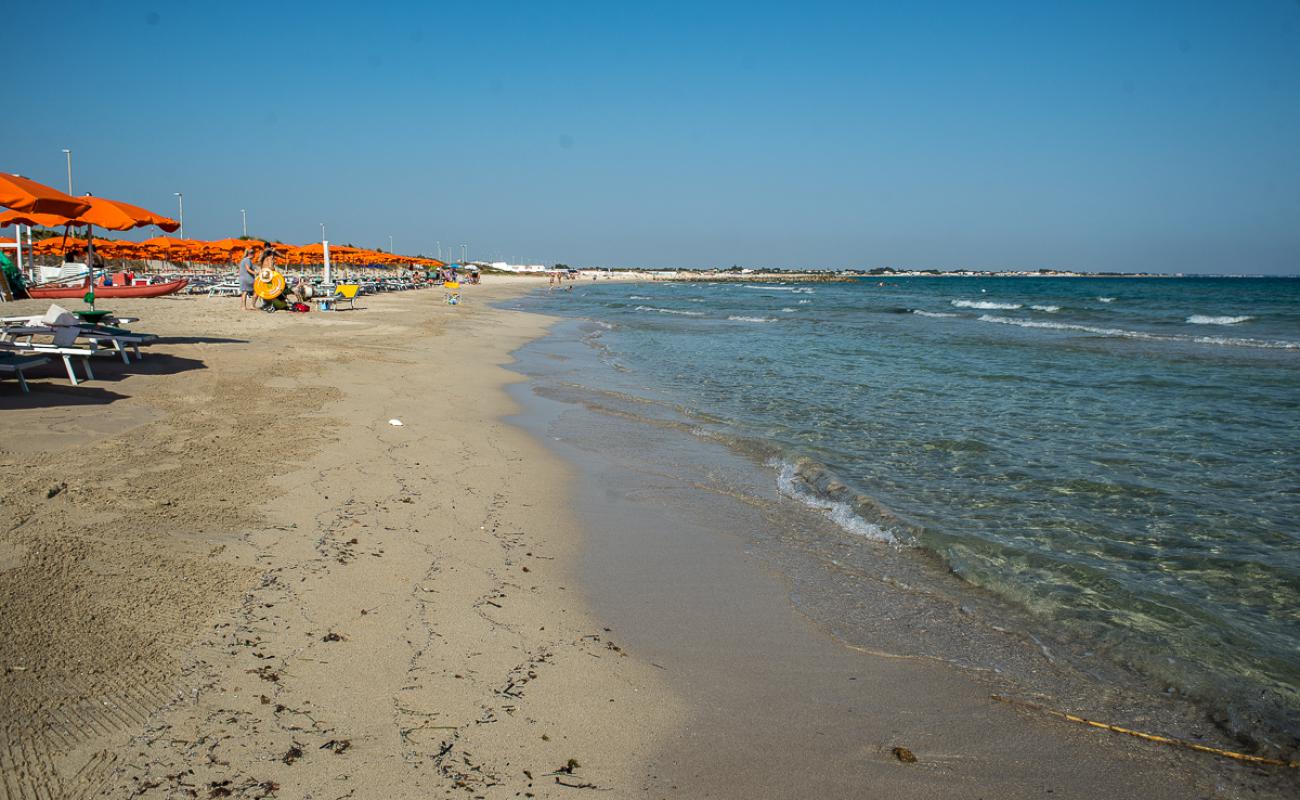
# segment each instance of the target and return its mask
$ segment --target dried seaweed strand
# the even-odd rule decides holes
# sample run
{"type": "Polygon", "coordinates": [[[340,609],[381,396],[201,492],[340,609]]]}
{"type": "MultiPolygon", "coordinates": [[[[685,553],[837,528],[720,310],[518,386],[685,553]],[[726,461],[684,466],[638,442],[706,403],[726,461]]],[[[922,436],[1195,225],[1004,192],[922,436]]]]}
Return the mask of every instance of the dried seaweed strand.
{"type": "Polygon", "coordinates": [[[1158,743],[1181,747],[1246,762],[1292,768],[1300,768],[1300,762],[1270,758],[1230,751],[1193,742],[1134,730],[1096,721],[1050,708],[1034,703],[994,694],[991,698],[997,701],[1046,713],[1070,721],[1158,743]]]}

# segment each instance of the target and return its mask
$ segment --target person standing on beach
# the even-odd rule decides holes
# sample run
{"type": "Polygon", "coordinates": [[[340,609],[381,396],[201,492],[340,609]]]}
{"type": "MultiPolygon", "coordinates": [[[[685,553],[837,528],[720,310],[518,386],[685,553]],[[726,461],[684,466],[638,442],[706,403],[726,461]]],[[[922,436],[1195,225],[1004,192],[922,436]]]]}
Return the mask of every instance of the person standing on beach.
{"type": "Polygon", "coordinates": [[[245,248],[242,258],[238,266],[239,287],[241,298],[241,309],[245,311],[256,310],[255,305],[250,307],[249,302],[253,294],[255,275],[252,258],[253,250],[251,246],[245,248]]]}

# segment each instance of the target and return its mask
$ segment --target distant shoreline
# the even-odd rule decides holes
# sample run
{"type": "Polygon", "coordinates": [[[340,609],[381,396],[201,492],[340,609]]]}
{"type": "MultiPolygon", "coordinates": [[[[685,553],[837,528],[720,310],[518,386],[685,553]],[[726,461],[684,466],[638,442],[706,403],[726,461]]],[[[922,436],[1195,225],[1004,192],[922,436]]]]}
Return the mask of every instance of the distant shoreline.
{"type": "MultiPolygon", "coordinates": [[[[1242,280],[1263,279],[1300,279],[1293,275],[1194,275],[1178,273],[1105,273],[1018,271],[979,272],[973,271],[899,271],[891,272],[808,270],[786,272],[769,270],[746,272],[682,269],[668,270],[581,268],[577,270],[577,281],[599,280],[685,282],[824,282],[829,283],[876,280],[880,281],[898,278],[1026,278],[1048,279],[1055,278],[1086,279],[1238,279],[1242,280]]],[[[539,281],[553,274],[549,272],[527,273],[513,273],[485,270],[485,274],[515,275],[519,277],[536,277],[539,281]]]]}

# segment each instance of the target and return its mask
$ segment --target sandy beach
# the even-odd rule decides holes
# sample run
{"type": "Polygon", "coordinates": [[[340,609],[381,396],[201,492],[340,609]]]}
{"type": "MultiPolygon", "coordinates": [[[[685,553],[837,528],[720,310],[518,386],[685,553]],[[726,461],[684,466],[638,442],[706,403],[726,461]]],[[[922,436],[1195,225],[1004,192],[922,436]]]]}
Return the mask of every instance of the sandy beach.
{"type": "Polygon", "coordinates": [[[30,396],[4,385],[4,530],[0,537],[0,720],[0,797],[417,797],[445,788],[495,796],[555,792],[558,782],[625,787],[639,785],[640,758],[680,716],[653,668],[623,654],[617,638],[568,591],[565,568],[579,540],[564,510],[564,467],[499,418],[513,409],[499,386],[516,378],[502,369],[510,351],[545,328],[543,318],[488,310],[486,300],[522,290],[519,282],[500,279],[458,307],[447,307],[434,290],[366,299],[364,311],[305,315],[241,313],[235,300],[182,299],[115,304],[164,337],[142,362],[120,370],[104,363],[99,381],[73,389],[64,379],[36,380],[30,396]]]}
{"type": "MultiPolygon", "coordinates": [[[[493,277],[450,308],[437,290],[366,297],[360,310],[330,314],[240,313],[237,300],[197,298],[102,302],[162,338],[139,364],[97,364],[99,380],[74,388],[51,366],[39,373],[28,396],[1,382],[0,513],[0,798],[256,798],[607,797],[952,797],[1237,796],[1228,768],[1196,755],[1080,727],[991,701],[985,687],[943,664],[845,648],[790,607],[785,589],[731,537],[670,504],[638,508],[542,442],[541,427],[510,422],[523,410],[505,389],[523,378],[507,368],[517,348],[544,335],[552,319],[488,305],[542,286],[538,279],[493,277]]],[[[6,304],[6,313],[45,310],[45,302],[6,304]]],[[[1269,773],[1254,788],[1278,788],[1269,773]]]]}

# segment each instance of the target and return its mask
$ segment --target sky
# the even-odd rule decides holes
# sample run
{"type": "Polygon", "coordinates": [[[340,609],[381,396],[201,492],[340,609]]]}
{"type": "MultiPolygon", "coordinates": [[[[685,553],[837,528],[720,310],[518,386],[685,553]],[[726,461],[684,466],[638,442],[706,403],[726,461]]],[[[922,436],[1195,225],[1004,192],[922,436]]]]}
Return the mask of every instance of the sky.
{"type": "Polygon", "coordinates": [[[66,189],[65,147],[72,150],[73,188],[171,213],[183,192],[186,237],[237,237],[246,208],[250,234],[297,243],[319,240],[322,221],[330,241],[430,255],[466,244],[470,258],[595,266],[1022,268],[1269,274],[1300,274],[1300,0],[1179,0],[1175,2],[652,2],[136,3],[124,2],[11,3],[3,18],[4,121],[0,125],[0,167],[66,189]]]}

